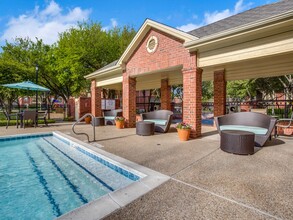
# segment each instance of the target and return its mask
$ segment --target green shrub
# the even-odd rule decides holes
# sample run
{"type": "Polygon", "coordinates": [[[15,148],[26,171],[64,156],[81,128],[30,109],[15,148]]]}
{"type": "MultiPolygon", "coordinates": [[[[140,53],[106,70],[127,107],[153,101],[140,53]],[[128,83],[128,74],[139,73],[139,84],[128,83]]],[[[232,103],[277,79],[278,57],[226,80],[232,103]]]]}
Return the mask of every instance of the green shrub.
{"type": "MultiPolygon", "coordinates": [[[[6,126],[7,121],[2,119],[0,119],[0,126],[6,126]]],[[[10,120],[9,125],[10,126],[16,126],[16,120],[10,120]]],[[[48,124],[55,123],[55,120],[53,119],[47,119],[48,124]]],[[[45,120],[38,120],[38,124],[45,124],[44,121],[45,120]]],[[[20,124],[20,120],[18,123],[20,124]]]]}

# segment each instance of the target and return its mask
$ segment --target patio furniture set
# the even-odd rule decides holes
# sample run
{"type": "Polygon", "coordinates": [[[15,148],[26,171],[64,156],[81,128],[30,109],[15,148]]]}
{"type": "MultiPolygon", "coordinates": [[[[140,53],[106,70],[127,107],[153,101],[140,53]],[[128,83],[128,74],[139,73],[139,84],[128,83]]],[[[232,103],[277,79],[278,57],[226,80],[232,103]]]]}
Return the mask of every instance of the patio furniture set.
{"type": "Polygon", "coordinates": [[[240,154],[254,154],[254,146],[261,147],[265,144],[267,140],[272,138],[271,137],[274,130],[275,138],[277,135],[277,131],[278,127],[285,128],[290,127],[293,119],[293,113],[290,119],[280,119],[278,120],[274,117],[269,116],[261,113],[251,112],[239,112],[241,113],[236,113],[215,117],[215,122],[216,126],[221,138],[220,143],[220,148],[224,151],[231,153],[240,154]],[[282,124],[283,122],[287,122],[287,125],[282,124]]]}
{"type": "MultiPolygon", "coordinates": [[[[221,137],[220,142],[220,148],[224,151],[236,154],[254,154],[254,146],[262,147],[271,137],[273,131],[277,132],[277,127],[286,127],[290,126],[293,119],[293,115],[290,119],[282,119],[278,121],[289,121],[289,125],[279,125],[277,119],[261,113],[251,112],[239,112],[241,113],[236,113],[215,117],[215,123],[218,131],[221,137]]],[[[158,110],[153,112],[141,113],[141,121],[136,122],[136,134],[142,136],[154,135],[154,132],[166,133],[169,129],[172,121],[173,112],[166,110],[158,110]]],[[[105,111],[103,117],[96,117],[94,123],[97,126],[108,124],[115,124],[115,116],[122,116],[122,109],[105,111]]]]}
{"type": "MultiPolygon", "coordinates": [[[[156,132],[166,133],[169,130],[172,120],[173,111],[163,110],[157,110],[159,111],[155,111],[141,114],[141,121],[136,122],[136,133],[137,135],[146,136],[153,135],[155,131],[156,132]]],[[[114,125],[115,123],[115,117],[120,116],[122,116],[122,109],[118,109],[114,110],[104,111],[103,116],[101,117],[95,117],[92,123],[95,126],[114,125]]]]}
{"type": "Polygon", "coordinates": [[[7,120],[6,129],[7,129],[11,119],[14,117],[16,118],[16,127],[18,128],[20,124],[20,128],[25,128],[25,126],[30,120],[33,124],[35,128],[37,125],[37,120],[40,119],[44,120],[45,124],[48,125],[47,120],[47,114],[48,114],[47,110],[44,112],[37,112],[34,110],[26,110],[16,113],[9,114],[6,110],[3,110],[5,116],[7,120]]]}
{"type": "Polygon", "coordinates": [[[168,132],[169,129],[172,121],[173,113],[172,111],[166,110],[156,110],[158,111],[149,112],[140,114],[141,118],[141,121],[137,122],[136,125],[136,134],[139,135],[144,136],[153,135],[155,131],[156,132],[164,133],[168,132]]]}

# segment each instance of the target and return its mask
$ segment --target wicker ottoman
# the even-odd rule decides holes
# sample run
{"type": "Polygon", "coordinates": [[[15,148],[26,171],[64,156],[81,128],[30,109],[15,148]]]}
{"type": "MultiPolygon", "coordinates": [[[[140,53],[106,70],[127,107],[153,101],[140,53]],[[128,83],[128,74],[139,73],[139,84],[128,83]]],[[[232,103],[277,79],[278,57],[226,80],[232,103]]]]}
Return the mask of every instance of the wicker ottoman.
{"type": "Polygon", "coordinates": [[[94,117],[93,122],[92,120],[92,125],[95,126],[104,126],[105,124],[105,118],[103,117],[94,117]]]}
{"type": "Polygon", "coordinates": [[[154,135],[155,125],[155,123],[153,122],[140,121],[136,123],[136,134],[138,135],[145,136],[154,135]]]}
{"type": "Polygon", "coordinates": [[[221,132],[221,136],[220,147],[223,151],[236,154],[253,154],[254,152],[254,147],[255,143],[254,142],[255,134],[251,132],[246,131],[234,130],[224,130],[222,131],[221,132]]]}

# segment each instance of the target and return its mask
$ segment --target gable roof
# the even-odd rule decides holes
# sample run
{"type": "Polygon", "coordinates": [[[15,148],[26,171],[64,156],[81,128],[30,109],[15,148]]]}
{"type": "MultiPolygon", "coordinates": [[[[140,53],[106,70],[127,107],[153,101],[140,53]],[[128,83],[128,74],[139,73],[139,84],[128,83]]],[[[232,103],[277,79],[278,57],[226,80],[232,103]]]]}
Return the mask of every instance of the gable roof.
{"type": "Polygon", "coordinates": [[[118,61],[118,65],[120,65],[124,62],[131,56],[133,52],[151,28],[154,28],[159,30],[176,37],[183,40],[185,43],[198,39],[198,37],[196,37],[188,33],[182,31],[160,23],[152,20],[150,19],[146,19],[145,21],[138,31],[134,38],[124,52],[121,57],[118,61]]]}
{"type": "Polygon", "coordinates": [[[238,27],[238,26],[245,25],[249,23],[253,23],[258,21],[264,19],[284,13],[293,10],[293,0],[282,0],[275,3],[265,5],[251,9],[216,22],[196,29],[189,32],[188,33],[195,36],[199,38],[207,37],[207,36],[238,27]]]}

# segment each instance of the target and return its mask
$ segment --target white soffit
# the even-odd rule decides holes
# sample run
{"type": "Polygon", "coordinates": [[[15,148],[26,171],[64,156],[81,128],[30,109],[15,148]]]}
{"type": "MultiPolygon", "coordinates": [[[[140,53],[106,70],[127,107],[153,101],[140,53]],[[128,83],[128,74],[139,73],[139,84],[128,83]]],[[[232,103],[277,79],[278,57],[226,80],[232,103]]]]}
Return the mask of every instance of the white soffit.
{"type": "Polygon", "coordinates": [[[104,80],[98,81],[96,82],[96,86],[98,87],[102,87],[108,85],[120,83],[122,83],[123,79],[123,77],[121,76],[117,77],[104,80]]]}

